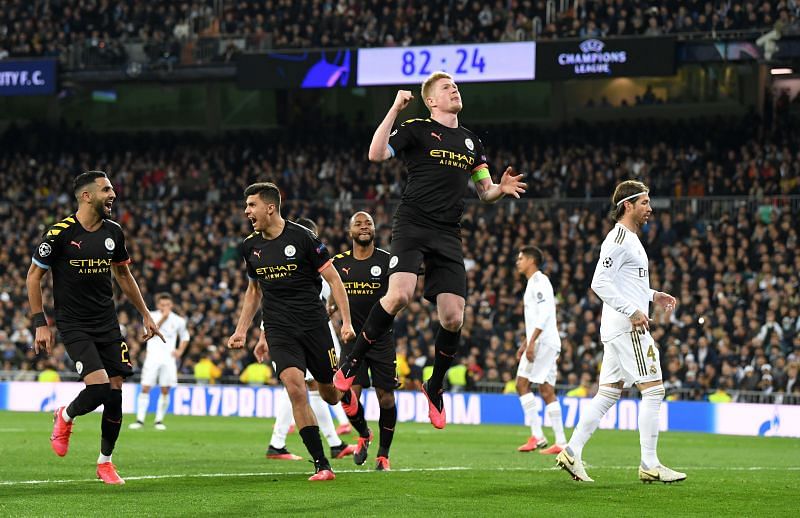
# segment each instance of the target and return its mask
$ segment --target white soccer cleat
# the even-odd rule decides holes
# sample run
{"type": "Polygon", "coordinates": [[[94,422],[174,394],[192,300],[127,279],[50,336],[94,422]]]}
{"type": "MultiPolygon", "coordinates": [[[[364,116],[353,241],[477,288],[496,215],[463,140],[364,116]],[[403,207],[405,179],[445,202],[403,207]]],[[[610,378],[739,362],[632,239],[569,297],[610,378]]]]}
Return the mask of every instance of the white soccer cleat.
{"type": "Polygon", "coordinates": [[[128,427],[128,428],[133,430],[140,429],[143,427],[143,423],[141,421],[137,421],[133,423],[131,423],[128,427]]]}
{"type": "Polygon", "coordinates": [[[166,430],[166,426],[161,422],[158,422],[154,424],[154,428],[157,430],[163,431],[166,430]]]}
{"type": "Polygon", "coordinates": [[[652,468],[648,469],[642,464],[639,468],[639,478],[642,482],[647,483],[657,482],[670,483],[682,481],[686,479],[687,475],[684,473],[676,471],[662,465],[659,465],[652,468]]]}
{"type": "Polygon", "coordinates": [[[594,482],[594,480],[587,475],[583,463],[580,459],[576,459],[572,451],[568,448],[564,448],[558,455],[556,458],[557,465],[569,473],[575,481],[584,482],[594,482]]]}

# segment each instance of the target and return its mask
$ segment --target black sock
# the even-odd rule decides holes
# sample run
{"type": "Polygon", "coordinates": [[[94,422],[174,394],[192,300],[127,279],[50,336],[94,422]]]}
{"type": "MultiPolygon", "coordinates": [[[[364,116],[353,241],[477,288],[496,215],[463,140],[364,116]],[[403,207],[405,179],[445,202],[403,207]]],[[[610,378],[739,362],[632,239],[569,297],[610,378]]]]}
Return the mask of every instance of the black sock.
{"type": "Polygon", "coordinates": [[[359,434],[360,437],[369,437],[370,432],[369,428],[365,419],[365,415],[363,406],[359,400],[357,413],[353,416],[348,416],[349,421],[359,434]]]}
{"type": "Polygon", "coordinates": [[[95,410],[109,398],[111,392],[110,383],[87,385],[67,407],[67,414],[72,418],[87,414],[95,410]]]}
{"type": "MultiPolygon", "coordinates": [[[[380,302],[376,302],[373,306],[358,336],[351,352],[343,363],[343,367],[355,360],[358,362],[362,360],[367,351],[375,340],[385,334],[392,326],[395,316],[388,313],[384,310],[380,302]]],[[[346,376],[350,377],[349,373],[345,372],[346,376]]]]}
{"type": "Polygon", "coordinates": [[[329,469],[330,465],[324,454],[324,451],[320,435],[318,426],[307,426],[299,430],[299,433],[309,453],[314,461],[316,467],[320,469],[329,469]]]}
{"type": "Polygon", "coordinates": [[[123,414],[122,413],[122,393],[121,389],[111,389],[109,397],[104,404],[104,407],[101,424],[101,453],[106,456],[111,456],[120,432],[123,414]]]}
{"type": "Polygon", "coordinates": [[[460,338],[460,331],[452,332],[440,327],[435,340],[435,355],[433,371],[431,377],[428,381],[428,394],[432,397],[437,397],[438,393],[442,388],[445,375],[452,364],[458,349],[460,338]]]}
{"type": "Polygon", "coordinates": [[[391,445],[397,420],[397,409],[395,405],[390,408],[380,408],[379,422],[380,434],[378,456],[389,457],[389,452],[391,445]]]}

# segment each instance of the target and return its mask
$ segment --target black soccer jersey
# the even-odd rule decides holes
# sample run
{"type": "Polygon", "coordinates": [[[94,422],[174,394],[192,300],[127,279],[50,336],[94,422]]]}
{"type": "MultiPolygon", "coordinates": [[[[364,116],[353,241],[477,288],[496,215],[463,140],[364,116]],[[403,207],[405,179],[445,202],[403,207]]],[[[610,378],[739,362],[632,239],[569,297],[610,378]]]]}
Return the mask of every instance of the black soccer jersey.
{"type": "Polygon", "coordinates": [[[463,212],[464,198],[468,191],[468,181],[475,171],[488,166],[482,142],[475,134],[462,126],[449,128],[431,119],[412,119],[403,123],[390,134],[389,144],[390,152],[402,158],[408,171],[407,184],[403,192],[397,216],[425,225],[436,223],[447,226],[458,226],[463,212]]]}
{"type": "Polygon", "coordinates": [[[256,232],[247,237],[240,245],[239,252],[246,264],[248,277],[259,282],[262,292],[262,310],[264,327],[268,332],[270,328],[292,329],[297,328],[308,330],[328,322],[327,312],[320,297],[322,279],[319,273],[330,265],[331,258],[328,250],[318,237],[306,228],[287,220],[283,232],[276,238],[269,240],[264,238],[260,232],[256,232]]]}
{"type": "Polygon", "coordinates": [[[42,268],[52,270],[56,324],[60,331],[90,329],[96,333],[120,331],[114,304],[111,276],[111,266],[131,263],[125,244],[124,234],[119,224],[110,220],[103,220],[99,229],[92,232],[85,230],[73,214],[52,226],[43,237],[33,256],[33,263],[42,268]]]}
{"type": "Polygon", "coordinates": [[[352,323],[354,329],[356,333],[360,332],[372,307],[387,292],[390,254],[377,247],[371,257],[363,260],[356,259],[350,250],[335,256],[333,264],[339,273],[348,296],[352,323]]]}

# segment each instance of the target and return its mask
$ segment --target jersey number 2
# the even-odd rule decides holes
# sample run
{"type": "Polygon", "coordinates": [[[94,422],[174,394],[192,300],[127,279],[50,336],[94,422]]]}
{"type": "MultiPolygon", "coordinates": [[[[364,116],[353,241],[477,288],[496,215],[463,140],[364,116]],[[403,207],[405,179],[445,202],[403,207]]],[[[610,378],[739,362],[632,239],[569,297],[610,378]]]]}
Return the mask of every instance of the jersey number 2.
{"type": "Polygon", "coordinates": [[[126,342],[122,341],[120,346],[121,350],[121,359],[122,363],[130,363],[130,360],[127,354],[129,350],[128,346],[127,346],[126,342]]]}

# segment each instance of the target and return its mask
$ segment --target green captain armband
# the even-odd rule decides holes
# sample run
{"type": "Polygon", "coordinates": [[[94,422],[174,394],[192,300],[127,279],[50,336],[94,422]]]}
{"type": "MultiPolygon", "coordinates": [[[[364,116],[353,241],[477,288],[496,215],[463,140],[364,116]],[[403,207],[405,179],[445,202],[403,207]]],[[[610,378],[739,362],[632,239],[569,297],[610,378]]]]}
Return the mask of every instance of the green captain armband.
{"type": "Polygon", "coordinates": [[[477,183],[486,178],[491,178],[488,168],[484,167],[474,172],[471,178],[474,183],[477,183]]]}

